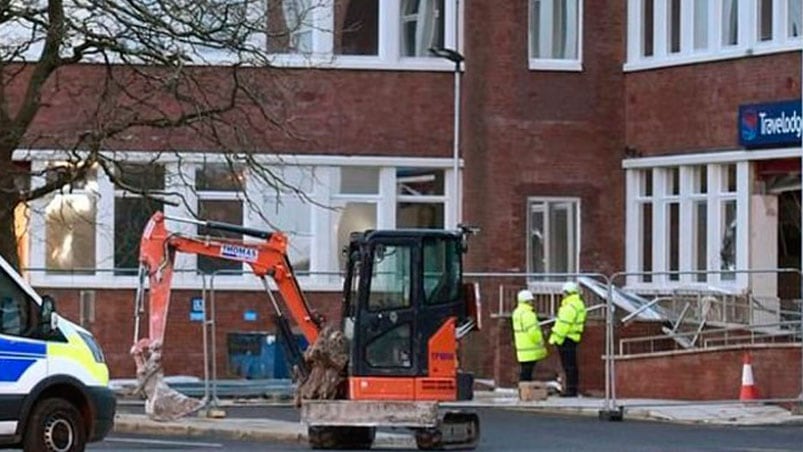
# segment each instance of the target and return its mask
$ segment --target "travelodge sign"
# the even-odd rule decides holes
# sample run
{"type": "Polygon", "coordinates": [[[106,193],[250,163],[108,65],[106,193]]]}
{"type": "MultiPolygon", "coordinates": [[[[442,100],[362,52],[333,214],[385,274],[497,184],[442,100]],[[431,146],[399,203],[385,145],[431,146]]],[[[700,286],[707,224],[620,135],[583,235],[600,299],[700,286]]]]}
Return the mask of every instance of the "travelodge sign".
{"type": "Polygon", "coordinates": [[[782,101],[782,102],[740,105],[739,109],[738,126],[740,144],[747,148],[756,147],[765,147],[769,145],[801,145],[801,100],[782,101]]]}

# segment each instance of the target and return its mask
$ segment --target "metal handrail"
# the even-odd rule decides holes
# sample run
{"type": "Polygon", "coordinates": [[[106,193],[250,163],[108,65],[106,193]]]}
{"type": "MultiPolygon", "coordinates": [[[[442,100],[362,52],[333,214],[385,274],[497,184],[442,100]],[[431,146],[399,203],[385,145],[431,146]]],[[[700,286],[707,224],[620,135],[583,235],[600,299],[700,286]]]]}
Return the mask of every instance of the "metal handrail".
{"type": "MultiPolygon", "coordinates": [[[[700,332],[694,331],[679,333],[645,336],[634,338],[625,338],[619,340],[619,345],[620,354],[624,354],[623,352],[626,346],[638,343],[653,343],[659,340],[671,340],[675,338],[688,338],[700,335],[706,335],[727,333],[733,331],[742,331],[747,330],[752,331],[759,328],[764,328],[788,326],[797,326],[801,323],[798,321],[783,321],[764,324],[744,325],[710,329],[700,332]]],[[[758,333],[764,335],[769,335],[766,333],[758,333]]],[[[650,349],[654,351],[654,346],[650,349]]],[[[697,347],[701,349],[706,347],[697,347]]],[[[706,340],[704,339],[704,345],[706,340]]]]}

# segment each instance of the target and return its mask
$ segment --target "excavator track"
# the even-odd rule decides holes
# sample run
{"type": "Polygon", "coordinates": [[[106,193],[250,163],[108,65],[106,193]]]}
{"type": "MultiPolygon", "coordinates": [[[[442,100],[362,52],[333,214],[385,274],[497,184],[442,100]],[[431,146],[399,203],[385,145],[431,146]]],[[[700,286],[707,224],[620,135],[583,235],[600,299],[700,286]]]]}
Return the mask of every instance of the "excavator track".
{"type": "Polygon", "coordinates": [[[474,449],[478,445],[480,437],[480,431],[479,418],[476,413],[460,412],[447,412],[436,428],[418,429],[415,434],[416,443],[419,450],[463,450],[474,449]]]}

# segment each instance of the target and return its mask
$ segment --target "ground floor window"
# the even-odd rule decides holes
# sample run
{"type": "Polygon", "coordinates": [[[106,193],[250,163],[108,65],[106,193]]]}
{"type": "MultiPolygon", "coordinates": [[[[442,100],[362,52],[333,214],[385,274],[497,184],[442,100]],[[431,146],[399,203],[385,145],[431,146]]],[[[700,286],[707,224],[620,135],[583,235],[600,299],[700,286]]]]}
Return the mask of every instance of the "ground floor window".
{"type": "MultiPolygon", "coordinates": [[[[98,169],[79,187],[66,187],[63,191],[35,201],[28,208],[31,218],[28,235],[30,254],[28,265],[32,280],[48,275],[48,284],[75,284],[79,279],[90,285],[118,285],[125,277],[133,281],[137,268],[139,239],[148,217],[159,209],[169,216],[196,217],[241,225],[252,228],[281,231],[289,236],[289,258],[298,274],[337,287],[343,267],[342,251],[353,231],[382,228],[445,228],[454,226],[451,203],[457,197],[450,193],[453,162],[447,159],[397,158],[350,158],[345,166],[338,157],[296,159],[289,157],[251,167],[211,154],[192,160],[131,161],[121,165],[112,177],[98,169]]],[[[229,278],[233,287],[246,279],[240,274],[248,269],[240,264],[191,255],[179,255],[176,260],[177,287],[185,280],[189,286],[197,282],[181,276],[201,272],[229,278]]],[[[194,235],[217,235],[244,240],[252,239],[229,233],[221,234],[191,225],[176,223],[169,226],[173,231],[194,235]]],[[[43,159],[32,161],[33,172],[58,162],[43,159]]]]}
{"type": "Polygon", "coordinates": [[[747,278],[736,271],[748,268],[748,237],[750,190],[750,163],[746,161],[698,163],[702,159],[690,159],[690,164],[683,164],[682,158],[671,159],[671,164],[632,168],[627,171],[626,256],[630,283],[681,284],[693,282],[746,284],[747,278]]]}
{"type": "Polygon", "coordinates": [[[580,200],[576,198],[530,197],[527,201],[527,273],[577,273],[579,261],[580,215],[580,200]]]}

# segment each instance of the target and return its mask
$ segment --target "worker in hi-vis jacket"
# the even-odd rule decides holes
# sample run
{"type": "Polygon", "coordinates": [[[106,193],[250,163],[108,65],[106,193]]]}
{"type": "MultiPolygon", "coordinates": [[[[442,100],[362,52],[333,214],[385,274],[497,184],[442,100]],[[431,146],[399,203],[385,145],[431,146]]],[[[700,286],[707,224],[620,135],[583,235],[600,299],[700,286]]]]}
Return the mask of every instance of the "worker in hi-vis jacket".
{"type": "Polygon", "coordinates": [[[537,361],[544,359],[547,355],[547,351],[536,313],[533,306],[534,296],[530,290],[520,290],[517,296],[517,305],[512,315],[512,323],[517,360],[520,365],[519,382],[532,381],[534,369],[537,361]]]}
{"type": "Polygon", "coordinates": [[[577,361],[577,349],[582,337],[586,316],[586,308],[580,293],[578,285],[574,282],[566,282],[562,289],[563,296],[555,324],[553,326],[549,339],[549,343],[557,346],[566,379],[561,397],[576,397],[578,393],[578,385],[579,373],[577,361]]]}

